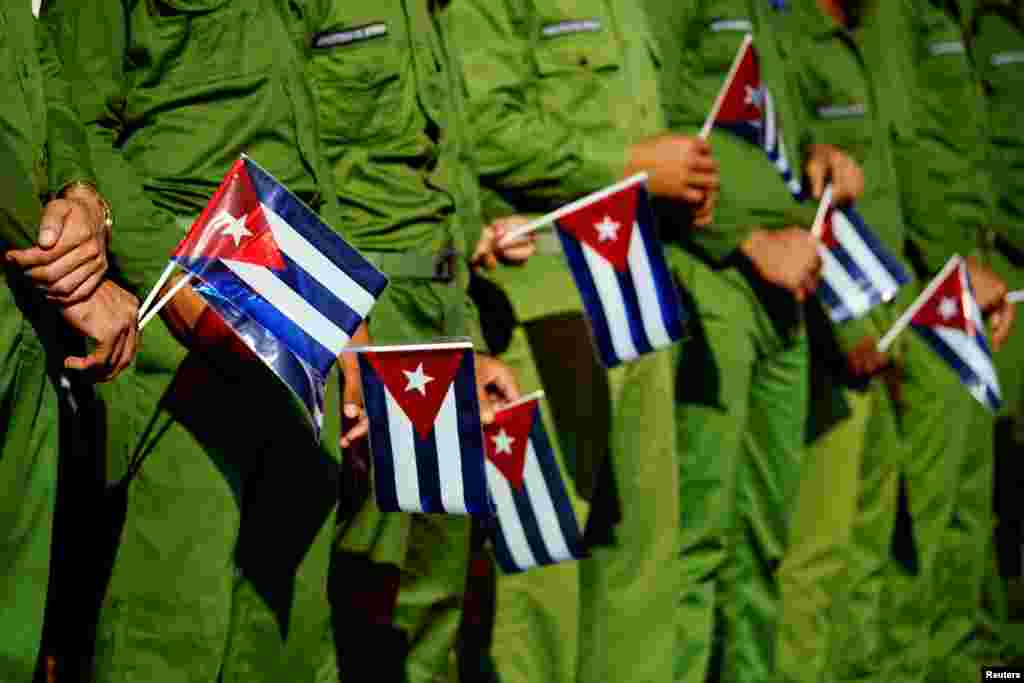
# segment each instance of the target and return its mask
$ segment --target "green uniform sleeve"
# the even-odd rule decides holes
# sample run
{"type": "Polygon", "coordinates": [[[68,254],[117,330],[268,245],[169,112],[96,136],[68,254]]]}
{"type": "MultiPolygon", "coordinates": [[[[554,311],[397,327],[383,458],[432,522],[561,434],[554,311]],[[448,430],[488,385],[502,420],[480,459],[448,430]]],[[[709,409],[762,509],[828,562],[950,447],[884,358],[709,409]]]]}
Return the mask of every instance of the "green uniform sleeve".
{"type": "Polygon", "coordinates": [[[94,181],[94,175],[90,166],[85,131],[71,105],[70,89],[62,74],[61,64],[49,33],[41,22],[36,22],[35,26],[41,68],[45,91],[47,124],[47,156],[50,191],[56,192],[69,183],[76,181],[94,181]]]}
{"type": "Polygon", "coordinates": [[[541,74],[534,50],[538,28],[520,0],[461,0],[450,7],[455,41],[463,49],[462,60],[469,94],[468,117],[472,127],[478,167],[483,184],[518,196],[517,206],[528,205],[532,202],[551,203],[587,193],[622,179],[627,161],[627,141],[624,132],[611,125],[585,131],[571,125],[558,114],[557,107],[546,107],[540,100],[539,79],[558,79],[557,85],[548,80],[543,86],[549,93],[557,86],[565,86],[564,101],[571,102],[571,92],[578,87],[570,72],[547,69],[541,74]]]}
{"type": "Polygon", "coordinates": [[[923,0],[906,4],[907,40],[902,62],[913,108],[914,134],[909,140],[896,137],[895,154],[907,232],[909,255],[923,278],[936,274],[954,253],[969,254],[977,247],[980,227],[991,223],[993,191],[984,157],[983,106],[979,84],[967,52],[960,25],[947,11],[923,0]]]}
{"type": "Polygon", "coordinates": [[[168,263],[170,253],[183,236],[173,214],[154,205],[145,195],[137,175],[124,160],[116,146],[118,134],[114,117],[108,115],[108,103],[116,100],[125,85],[123,62],[127,45],[127,20],[121,0],[90,0],[86,2],[69,3],[58,13],[43,20],[60,22],[52,33],[58,37],[58,52],[64,64],[67,81],[71,83],[70,93],[84,125],[89,151],[97,172],[97,184],[111,205],[115,223],[110,247],[111,265],[118,280],[137,295],[145,295],[168,263]]]}

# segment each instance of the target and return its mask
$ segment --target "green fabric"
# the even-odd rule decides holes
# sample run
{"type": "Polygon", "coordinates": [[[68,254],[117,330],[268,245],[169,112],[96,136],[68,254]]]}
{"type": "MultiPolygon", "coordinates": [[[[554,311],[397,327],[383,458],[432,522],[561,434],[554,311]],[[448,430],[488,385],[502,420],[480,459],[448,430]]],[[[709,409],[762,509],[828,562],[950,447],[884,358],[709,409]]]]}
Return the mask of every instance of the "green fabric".
{"type": "MultiPolygon", "coordinates": [[[[498,579],[492,655],[503,683],[532,683],[536,681],[574,681],[577,669],[579,616],[579,562],[566,562],[517,574],[500,575],[498,579]]],[[[516,327],[509,347],[500,358],[514,369],[524,394],[544,388],[525,332],[522,327],[516,327]]],[[[576,494],[557,439],[552,438],[551,442],[577,518],[581,522],[587,518],[588,504],[576,494]]],[[[555,427],[549,404],[552,399],[549,395],[542,404],[542,414],[546,430],[551,437],[555,436],[555,427]]]]}
{"type": "MultiPolygon", "coordinates": [[[[100,681],[147,680],[175,681],[315,679],[318,669],[333,666],[333,653],[323,647],[330,624],[326,588],[337,498],[339,407],[336,378],[329,380],[322,444],[314,444],[309,424],[287,391],[262,363],[187,354],[159,322],[148,328],[135,366],[105,392],[108,473],[124,497],[124,523],[99,621],[95,679],[100,681]]],[[[71,65],[75,104],[87,124],[91,150],[118,222],[111,248],[115,261],[137,292],[147,292],[183,231],[178,220],[196,215],[243,150],[313,205],[323,201],[325,218],[337,226],[332,179],[320,160],[314,103],[301,71],[303,28],[285,3],[206,0],[125,3],[107,0],[91,3],[64,3],[50,19],[63,61],[71,65]]]]}
{"type": "MultiPolygon", "coordinates": [[[[731,0],[687,0],[675,3],[649,2],[655,30],[665,62],[665,77],[661,80],[669,126],[690,134],[698,132],[711,109],[745,34],[753,31],[764,79],[784,134],[784,152],[798,179],[800,174],[800,157],[795,146],[801,126],[800,110],[792,106],[789,85],[783,77],[772,11],[766,3],[731,0]]],[[[780,229],[794,225],[810,226],[814,218],[814,201],[804,205],[796,201],[774,164],[748,142],[734,134],[717,130],[709,138],[724,179],[712,226],[684,232],[682,236],[692,250],[714,265],[723,263],[755,229],[780,229]]]]}
{"type": "MultiPolygon", "coordinates": [[[[662,59],[645,9],[637,3],[612,0],[501,0],[458,0],[450,5],[450,26],[461,50],[481,183],[488,189],[487,217],[544,212],[623,178],[629,144],[666,130],[657,87],[662,59]]],[[[668,680],[671,675],[676,575],[673,565],[677,547],[677,473],[671,425],[671,379],[667,353],[661,352],[608,373],[611,395],[610,458],[624,517],[614,532],[616,546],[599,549],[579,566],[579,649],[571,653],[572,641],[551,646],[526,659],[514,657],[553,636],[543,629],[569,628],[577,609],[563,600],[528,605],[500,618],[494,645],[499,675],[513,680],[562,681],[559,674],[576,662],[576,681],[668,680]]],[[[542,255],[518,271],[504,270],[491,277],[506,290],[521,321],[542,325],[549,316],[579,313],[581,303],[560,256],[542,255]]],[[[549,595],[560,581],[574,581],[572,569],[560,568],[499,579],[498,595],[549,595]]],[[[597,470],[597,463],[565,463],[574,473],[597,470]]],[[[534,346],[535,357],[554,352],[553,348],[534,346]]],[[[573,442],[574,435],[559,434],[559,443],[573,442]]],[[[578,425],[556,424],[557,430],[574,429],[578,425]]],[[[589,458],[579,450],[564,457],[589,458]]],[[[575,591],[575,586],[564,586],[565,595],[575,591]]]]}
{"type": "Polygon", "coordinates": [[[808,394],[808,354],[806,336],[799,325],[787,333],[776,325],[786,318],[798,320],[798,305],[787,296],[768,304],[762,291],[735,268],[713,272],[701,263],[675,270],[695,300],[699,319],[693,323],[693,337],[681,351],[677,372],[676,414],[680,459],[680,494],[682,533],[679,642],[676,648],[675,681],[703,681],[709,676],[731,681],[765,681],[771,674],[779,598],[773,571],[782,560],[788,538],[789,520],[800,476],[808,394]]]}

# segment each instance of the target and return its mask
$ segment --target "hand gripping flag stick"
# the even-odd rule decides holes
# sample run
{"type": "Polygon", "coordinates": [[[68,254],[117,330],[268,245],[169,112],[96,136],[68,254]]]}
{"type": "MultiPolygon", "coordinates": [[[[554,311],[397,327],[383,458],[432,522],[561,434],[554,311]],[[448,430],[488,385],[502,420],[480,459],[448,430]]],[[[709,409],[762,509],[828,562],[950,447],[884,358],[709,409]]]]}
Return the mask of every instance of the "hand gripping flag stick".
{"type": "Polygon", "coordinates": [[[735,56],[727,76],[720,90],[699,134],[699,137],[706,140],[709,135],[721,108],[746,52],[752,41],[752,34],[749,33],[745,35],[742,43],[735,56]]]}
{"type": "Polygon", "coordinates": [[[641,172],[610,186],[574,201],[556,210],[538,218],[510,232],[500,241],[498,246],[504,247],[513,243],[522,237],[558,220],[563,217],[576,211],[581,207],[591,204],[634,184],[645,182],[648,178],[647,172],[641,172]]]}
{"type": "Polygon", "coordinates": [[[962,258],[958,256],[951,259],[940,272],[929,284],[910,307],[901,315],[885,335],[878,341],[877,350],[881,353],[886,353],[897,337],[910,323],[913,318],[925,303],[929,301],[932,296],[945,280],[949,273],[960,264],[962,258]]]}
{"type": "Polygon", "coordinates": [[[826,186],[824,191],[813,223],[811,229],[811,234],[816,238],[820,240],[823,236],[825,219],[832,205],[833,187],[831,183],[826,186]]]}

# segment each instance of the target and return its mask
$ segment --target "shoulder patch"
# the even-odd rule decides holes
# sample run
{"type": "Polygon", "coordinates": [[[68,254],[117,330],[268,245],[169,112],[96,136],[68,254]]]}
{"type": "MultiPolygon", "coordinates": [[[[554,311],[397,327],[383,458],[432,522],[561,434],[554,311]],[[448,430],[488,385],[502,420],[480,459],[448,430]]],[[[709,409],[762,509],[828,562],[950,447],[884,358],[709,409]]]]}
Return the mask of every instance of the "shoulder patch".
{"type": "Polygon", "coordinates": [[[312,44],[313,48],[325,48],[343,46],[385,36],[389,33],[388,25],[380,21],[351,28],[335,31],[326,31],[314,35],[312,44]]]}
{"type": "Polygon", "coordinates": [[[820,119],[833,119],[860,118],[866,115],[866,106],[862,103],[853,103],[846,105],[823,105],[817,107],[817,113],[820,119]]]}
{"type": "Polygon", "coordinates": [[[710,22],[709,27],[712,32],[732,31],[743,32],[749,32],[753,30],[753,23],[748,19],[715,19],[710,22]]]}
{"type": "Polygon", "coordinates": [[[599,32],[603,29],[600,19],[584,19],[582,20],[573,20],[565,21],[544,25],[541,30],[543,38],[550,38],[568,34],[591,32],[599,32]]]}
{"type": "Polygon", "coordinates": [[[994,66],[1001,66],[1024,62],[1024,51],[1010,51],[993,54],[991,58],[991,64],[994,66]]]}
{"type": "Polygon", "coordinates": [[[962,41],[942,41],[931,43],[928,47],[929,53],[933,56],[941,56],[959,54],[964,54],[966,50],[962,41]]]}

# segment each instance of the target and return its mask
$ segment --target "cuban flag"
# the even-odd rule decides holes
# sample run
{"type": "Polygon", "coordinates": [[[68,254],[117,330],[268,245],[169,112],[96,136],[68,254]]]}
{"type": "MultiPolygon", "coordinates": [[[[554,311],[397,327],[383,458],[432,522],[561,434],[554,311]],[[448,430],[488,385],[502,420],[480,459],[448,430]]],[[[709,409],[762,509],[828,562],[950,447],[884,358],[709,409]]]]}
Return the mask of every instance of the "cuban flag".
{"type": "Polygon", "coordinates": [[[369,422],[370,447],[373,455],[377,501],[381,511],[490,515],[493,510],[488,493],[484,468],[484,453],[475,378],[472,344],[469,340],[421,345],[374,346],[358,349],[364,402],[369,422]]]}
{"type": "Polygon", "coordinates": [[[521,572],[533,567],[580,559],[585,556],[582,538],[570,501],[541,418],[540,402],[543,392],[536,392],[497,412],[493,423],[484,429],[487,479],[496,508],[497,523],[492,538],[499,566],[507,573],[521,572]]]}
{"type": "Polygon", "coordinates": [[[803,194],[799,175],[794,173],[787,158],[781,130],[772,97],[762,80],[759,61],[751,33],[747,34],[741,44],[728,75],[705,126],[705,132],[712,126],[726,129],[762,149],[779,172],[790,191],[798,198],[803,194]]]}
{"type": "MultiPolygon", "coordinates": [[[[867,227],[859,214],[849,208],[829,207],[816,233],[821,243],[819,250],[823,264],[820,284],[816,293],[834,324],[863,316],[879,303],[891,301],[902,286],[911,280],[907,271],[867,227]]],[[[829,187],[821,202],[827,206],[831,192],[829,187]]]]}
{"type": "Polygon", "coordinates": [[[322,425],[324,389],[328,372],[385,287],[388,280],[305,205],[252,160],[244,156],[233,165],[216,193],[171,257],[172,261],[203,281],[196,291],[218,312],[242,340],[285,382],[306,408],[317,436],[322,425]]]}
{"type": "MultiPolygon", "coordinates": [[[[901,286],[910,281],[907,271],[867,226],[860,214],[852,207],[832,208],[823,196],[822,203],[828,207],[822,229],[816,231],[822,242],[821,254],[823,261],[821,284],[816,293],[833,323],[840,323],[866,315],[874,305],[892,300],[901,286]]],[[[779,172],[788,189],[798,201],[806,200],[799,175],[794,173],[787,159],[780,125],[770,93],[763,83],[757,53],[749,33],[738,50],[732,69],[720,94],[717,113],[709,120],[717,127],[724,128],[762,149],[779,172]]]]}
{"type": "Polygon", "coordinates": [[[982,314],[976,302],[966,263],[959,255],[955,254],[904,315],[910,325],[957,373],[972,395],[995,414],[1001,406],[1001,393],[988,342],[982,314]]]}
{"type": "Polygon", "coordinates": [[[575,282],[580,292],[601,362],[607,367],[613,367],[669,345],[683,336],[684,312],[671,278],[655,231],[654,220],[645,185],[646,175],[640,174],[564,207],[556,221],[557,231],[575,282]]]}

